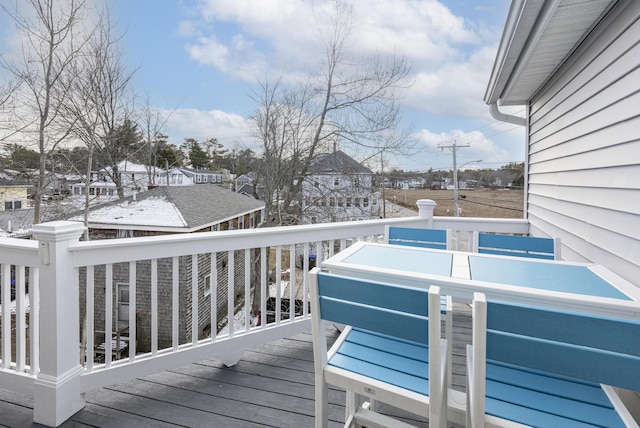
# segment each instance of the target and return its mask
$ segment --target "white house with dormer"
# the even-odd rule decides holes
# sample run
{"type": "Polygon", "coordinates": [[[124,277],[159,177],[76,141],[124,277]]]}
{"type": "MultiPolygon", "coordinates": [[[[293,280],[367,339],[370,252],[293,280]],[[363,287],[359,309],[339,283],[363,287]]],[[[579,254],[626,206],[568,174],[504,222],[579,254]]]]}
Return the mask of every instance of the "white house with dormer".
{"type": "Polygon", "coordinates": [[[380,217],[380,194],[373,189],[373,172],[343,152],[337,150],[332,153],[321,154],[314,158],[310,167],[309,174],[304,178],[302,186],[302,223],[321,223],[342,221],[368,220],[380,217]]]}

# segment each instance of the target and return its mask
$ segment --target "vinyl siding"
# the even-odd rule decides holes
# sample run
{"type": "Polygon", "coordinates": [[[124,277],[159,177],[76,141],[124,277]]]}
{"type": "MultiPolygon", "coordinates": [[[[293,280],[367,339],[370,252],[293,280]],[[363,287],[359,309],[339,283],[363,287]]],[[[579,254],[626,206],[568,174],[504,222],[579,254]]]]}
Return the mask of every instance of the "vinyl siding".
{"type": "Polygon", "coordinates": [[[640,287],[640,135],[640,10],[640,1],[623,1],[615,11],[610,13],[530,104],[528,163],[528,213],[532,234],[560,236],[563,245],[562,256],[566,259],[601,263],[640,287]]]}

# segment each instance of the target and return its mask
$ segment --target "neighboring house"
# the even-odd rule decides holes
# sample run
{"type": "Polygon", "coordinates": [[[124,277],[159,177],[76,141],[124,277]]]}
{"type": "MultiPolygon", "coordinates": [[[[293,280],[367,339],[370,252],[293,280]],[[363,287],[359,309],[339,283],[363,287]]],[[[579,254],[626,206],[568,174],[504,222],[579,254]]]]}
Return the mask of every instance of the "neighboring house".
{"type": "Polygon", "coordinates": [[[321,223],[354,220],[367,220],[379,217],[379,193],[373,190],[373,172],[342,152],[338,150],[332,153],[322,154],[315,157],[309,169],[309,173],[304,179],[302,186],[302,214],[304,223],[321,223]]]}
{"type": "Polygon", "coordinates": [[[256,187],[255,183],[257,176],[255,172],[250,172],[240,176],[235,179],[235,191],[240,194],[241,194],[255,198],[259,198],[256,187]]]}
{"type": "MultiPolygon", "coordinates": [[[[264,217],[264,203],[235,193],[215,185],[177,187],[167,186],[158,187],[128,200],[94,207],[90,210],[88,226],[91,239],[101,239],[163,235],[179,233],[193,233],[254,228],[260,225],[264,217]]],[[[227,315],[228,265],[229,253],[225,251],[216,255],[217,273],[212,276],[212,257],[210,253],[199,256],[197,262],[197,285],[200,305],[198,309],[199,335],[211,328],[211,299],[212,281],[217,280],[217,319],[219,323],[227,315]]],[[[141,297],[136,301],[138,350],[148,350],[150,345],[150,302],[143,300],[151,294],[151,264],[138,263],[136,295],[141,297]]],[[[183,343],[191,338],[192,282],[191,275],[195,271],[194,260],[190,257],[178,257],[179,307],[180,324],[179,341],[183,343]]],[[[114,320],[115,329],[128,325],[128,309],[129,265],[113,265],[113,300],[117,314],[114,320]]],[[[172,284],[173,260],[158,260],[158,284],[159,316],[172,318],[172,284]]],[[[101,279],[96,285],[98,303],[95,308],[104,308],[105,288],[104,284],[105,266],[95,266],[96,271],[101,279]]],[[[235,284],[244,281],[244,268],[245,256],[243,251],[235,256],[234,268],[235,284]]],[[[159,331],[159,345],[163,347],[170,346],[172,338],[170,323],[164,323],[164,330],[159,331]]],[[[70,220],[83,221],[82,215],[74,215],[70,220]]],[[[251,254],[251,262],[255,261],[257,254],[251,254]]],[[[236,297],[245,290],[235,290],[236,297]]],[[[97,317],[104,320],[104,312],[97,317]]]]}
{"type": "Polygon", "coordinates": [[[188,186],[198,184],[215,184],[222,185],[229,182],[231,179],[231,174],[226,170],[219,171],[205,170],[197,170],[179,167],[181,168],[173,168],[168,171],[163,171],[159,173],[158,185],[181,186],[188,186]]]}
{"type": "MultiPolygon", "coordinates": [[[[117,166],[125,197],[131,196],[137,194],[147,191],[151,182],[157,183],[162,170],[129,160],[122,160],[117,166]],[[150,181],[149,170],[153,175],[153,180],[150,181]]],[[[118,196],[116,185],[111,178],[111,168],[108,167],[92,173],[91,180],[88,191],[92,203],[102,203],[117,200],[118,196]]],[[[86,185],[83,181],[70,186],[70,190],[73,200],[79,203],[84,203],[86,191],[86,185]]]]}
{"type": "Polygon", "coordinates": [[[563,259],[600,263],[636,285],[640,274],[640,125],[640,2],[633,0],[614,1],[563,2],[513,1],[485,97],[496,119],[525,126],[527,143],[525,181],[527,218],[531,222],[531,234],[561,237],[563,259]],[[522,118],[504,114],[497,106],[525,105],[526,116],[522,118]]]}
{"type": "Polygon", "coordinates": [[[249,173],[241,175],[235,179],[235,186],[236,190],[244,186],[249,185],[253,185],[256,179],[256,173],[252,172],[249,172],[249,173]]]}
{"type": "Polygon", "coordinates": [[[29,182],[13,179],[0,179],[0,210],[3,211],[19,210],[27,208],[27,204],[28,188],[33,187],[29,182]]]}

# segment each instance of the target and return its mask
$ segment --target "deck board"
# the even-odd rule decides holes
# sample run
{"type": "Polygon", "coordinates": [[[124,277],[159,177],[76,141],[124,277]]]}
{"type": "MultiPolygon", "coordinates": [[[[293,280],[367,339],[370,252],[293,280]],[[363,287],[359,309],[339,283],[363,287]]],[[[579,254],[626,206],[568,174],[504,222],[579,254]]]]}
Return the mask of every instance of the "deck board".
{"type": "MultiPolygon", "coordinates": [[[[247,351],[235,366],[227,367],[216,360],[205,360],[112,386],[91,391],[86,394],[86,406],[61,426],[66,428],[77,427],[121,427],[125,426],[148,427],[313,427],[314,403],[314,385],[312,339],[310,332],[257,346],[247,351]]],[[[465,391],[465,345],[471,341],[471,324],[469,307],[457,304],[454,312],[453,377],[453,389],[465,391]]],[[[27,396],[0,390],[0,427],[33,427],[33,400],[27,396]]],[[[330,427],[342,426],[344,419],[344,390],[329,389],[329,407],[330,427]]],[[[425,419],[382,405],[379,410],[419,427],[429,427],[425,419]]],[[[329,331],[334,339],[339,334],[332,326],[329,331]]]]}

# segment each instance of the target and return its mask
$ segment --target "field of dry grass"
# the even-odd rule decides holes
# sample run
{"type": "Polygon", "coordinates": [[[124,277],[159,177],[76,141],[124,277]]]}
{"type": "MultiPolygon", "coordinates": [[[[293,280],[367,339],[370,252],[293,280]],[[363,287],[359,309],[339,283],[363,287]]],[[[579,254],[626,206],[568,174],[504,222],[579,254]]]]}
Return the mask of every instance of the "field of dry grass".
{"type": "MultiPolygon", "coordinates": [[[[523,190],[496,190],[459,190],[459,206],[462,210],[461,216],[468,217],[511,218],[523,218],[523,190]]],[[[454,192],[449,190],[411,189],[405,190],[391,189],[385,189],[385,200],[416,210],[416,200],[421,199],[433,199],[437,204],[434,215],[439,216],[452,216],[454,212],[454,192]]]]}

